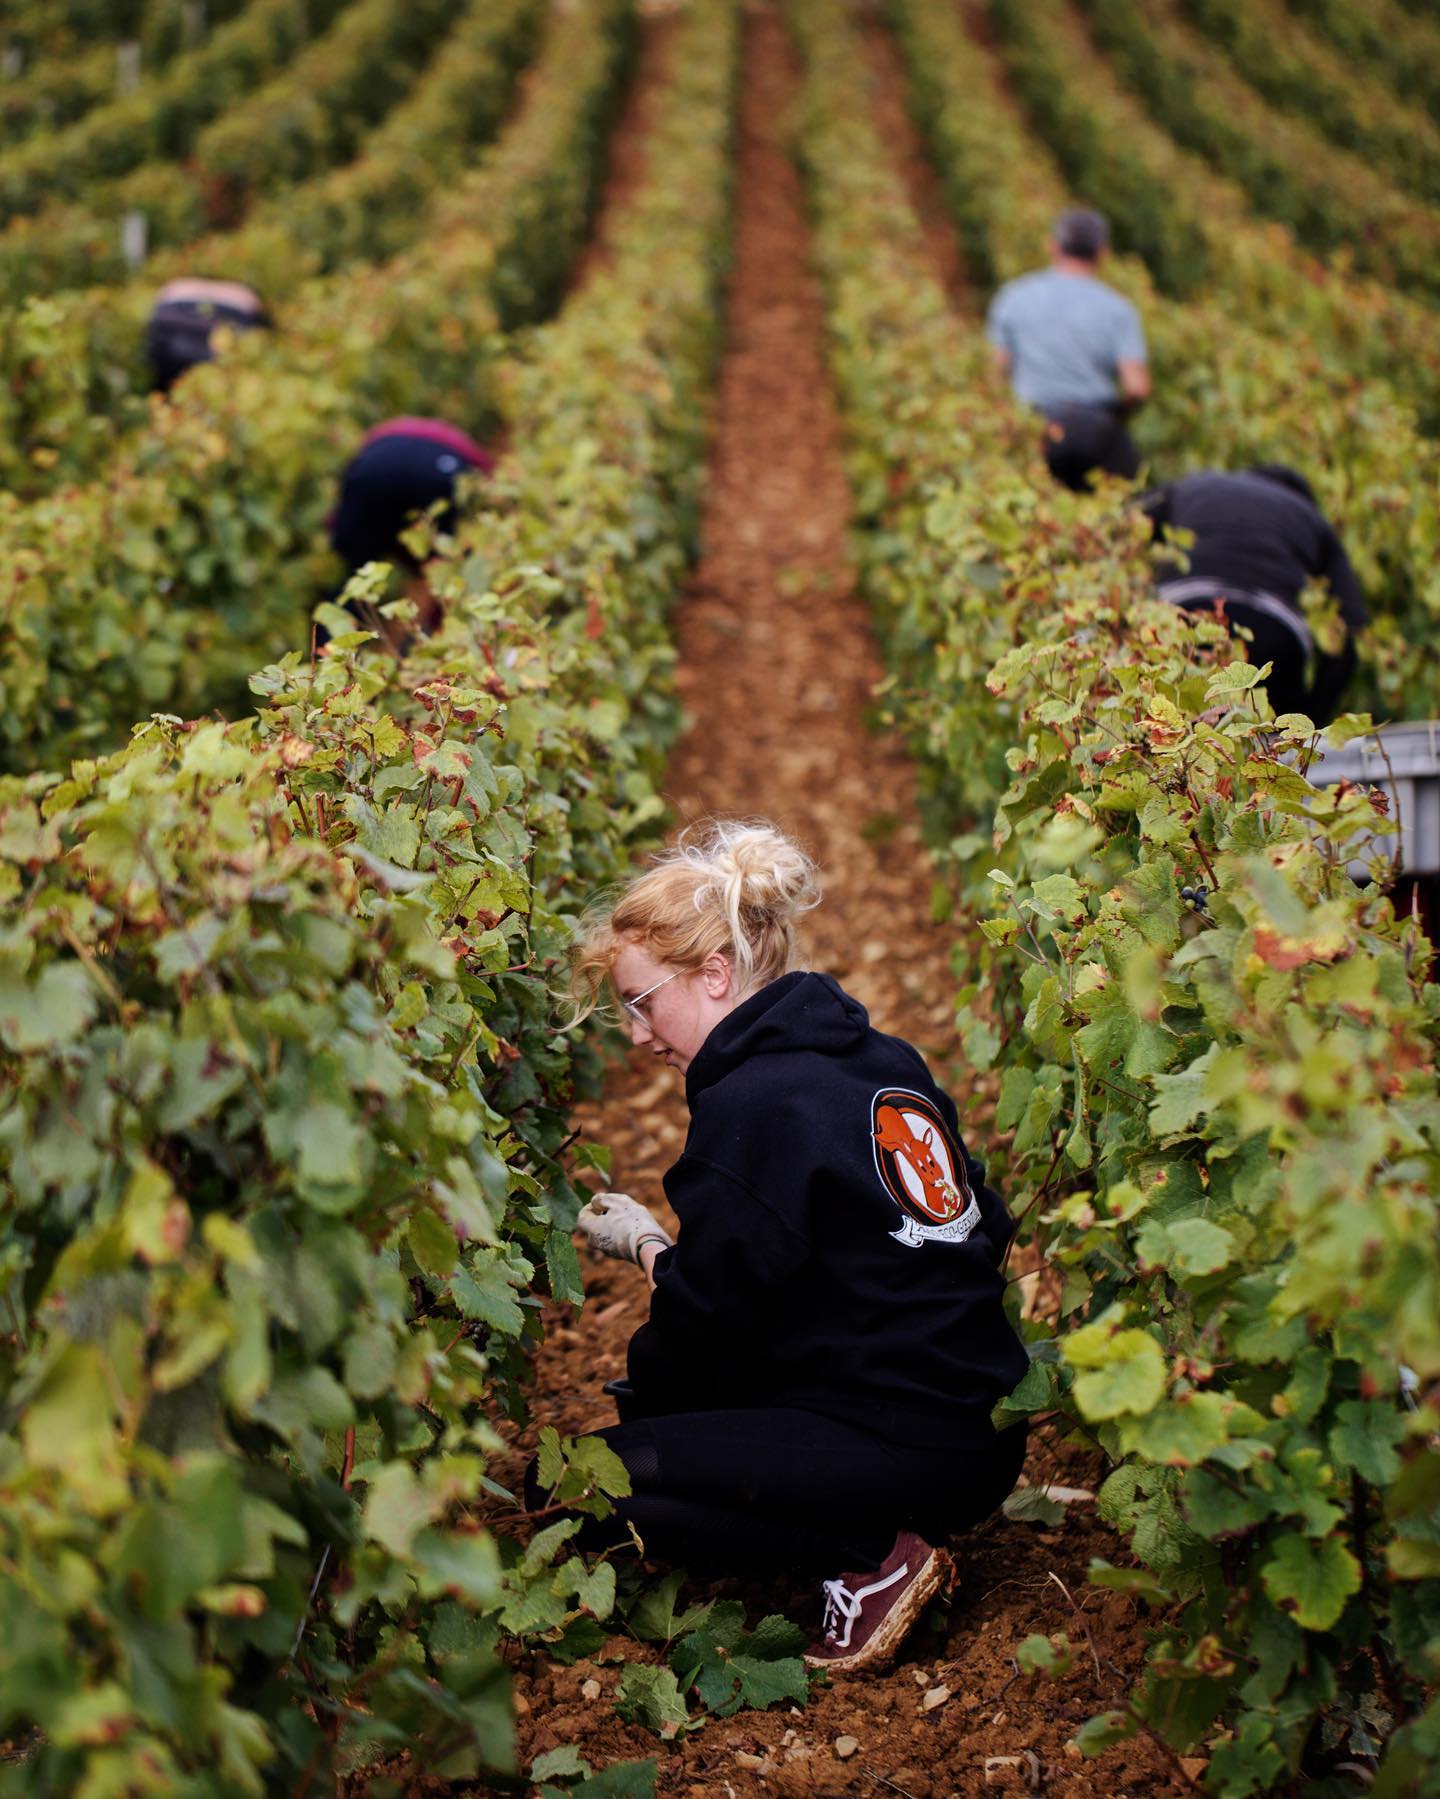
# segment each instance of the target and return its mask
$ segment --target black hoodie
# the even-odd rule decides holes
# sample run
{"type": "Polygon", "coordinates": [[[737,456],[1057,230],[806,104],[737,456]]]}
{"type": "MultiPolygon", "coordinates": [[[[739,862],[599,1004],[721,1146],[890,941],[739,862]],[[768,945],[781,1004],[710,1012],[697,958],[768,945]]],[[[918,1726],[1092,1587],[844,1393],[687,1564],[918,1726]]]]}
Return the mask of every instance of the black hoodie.
{"type": "Polygon", "coordinates": [[[1187,568],[1166,562],[1159,570],[1160,581],[1206,578],[1235,589],[1268,592],[1298,611],[1302,592],[1308,581],[1324,578],[1337,600],[1342,618],[1353,631],[1364,627],[1368,614],[1362,589],[1337,533],[1312,500],[1272,474],[1199,471],[1142,496],[1140,503],[1151,519],[1155,537],[1160,540],[1167,525],[1194,533],[1194,545],[1185,552],[1187,568]]]}
{"type": "Polygon", "coordinates": [[[686,1091],[692,1117],[684,1154],[665,1176],[665,1191],[682,1225],[679,1243],[657,1257],[650,1317],[629,1344],[629,1375],[642,1411],[796,1407],[830,1416],[899,1444],[974,1448],[994,1442],[989,1410],[1025,1373],[1027,1357],[1003,1311],[1000,1259],[1014,1230],[1009,1216],[960,1142],[957,1112],[911,1045],[870,1028],[866,1010],[825,974],[792,972],[752,995],[717,1025],[689,1065],[686,1091]]]}

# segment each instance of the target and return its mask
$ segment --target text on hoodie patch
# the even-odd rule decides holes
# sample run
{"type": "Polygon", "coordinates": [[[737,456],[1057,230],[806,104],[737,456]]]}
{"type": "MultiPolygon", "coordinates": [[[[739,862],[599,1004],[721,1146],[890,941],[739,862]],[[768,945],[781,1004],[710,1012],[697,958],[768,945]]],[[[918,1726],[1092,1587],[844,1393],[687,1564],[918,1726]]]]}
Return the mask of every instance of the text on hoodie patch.
{"type": "Polygon", "coordinates": [[[934,1102],[911,1090],[889,1087],[878,1090],[871,1101],[871,1130],[875,1163],[881,1182],[904,1216],[901,1229],[890,1233],[897,1242],[916,1248],[928,1242],[964,1243],[982,1217],[969,1184],[964,1160],[934,1102]]]}

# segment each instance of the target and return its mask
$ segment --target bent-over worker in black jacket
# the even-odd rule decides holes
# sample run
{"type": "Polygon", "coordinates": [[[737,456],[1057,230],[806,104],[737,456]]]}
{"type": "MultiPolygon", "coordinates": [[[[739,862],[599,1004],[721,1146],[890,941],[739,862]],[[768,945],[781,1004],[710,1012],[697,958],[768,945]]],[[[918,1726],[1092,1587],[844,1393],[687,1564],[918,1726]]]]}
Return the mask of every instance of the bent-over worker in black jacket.
{"type": "Polygon", "coordinates": [[[1187,475],[1140,498],[1158,541],[1169,526],[1193,533],[1194,544],[1183,552],[1188,566],[1162,565],[1158,596],[1188,610],[1222,611],[1225,623],[1242,627],[1250,634],[1249,661],[1275,664],[1266,684],[1274,713],[1303,712],[1320,724],[1331,719],[1355,666],[1354,636],[1369,618],[1359,581],[1336,531],[1318,507],[1309,483],[1295,471],[1274,463],[1238,473],[1208,471],[1187,475]],[[1340,651],[1331,653],[1319,649],[1299,603],[1306,585],[1323,580],[1337,601],[1346,633],[1340,651]]]}
{"type": "Polygon", "coordinates": [[[632,1337],[619,1425],[602,1433],[627,1466],[635,1491],[619,1508],[653,1556],[726,1568],[862,1569],[825,1580],[826,1623],[810,1659],[836,1669],[869,1666],[891,1654],[951,1570],[944,1540],[994,1512],[1017,1481],[1025,1448],[1023,1427],[996,1434],[989,1412],[1024,1375],[1028,1359],[1005,1314],[1003,1261],[1013,1223],[961,1140],[956,1109],[911,1045],[873,1029],[864,1008],[827,975],[792,970],[795,919],[817,901],[814,865],[770,825],[717,823],[662,855],[583,941],[577,983],[590,1005],[611,982],[628,1013],[632,1040],[684,1074],[692,1120],[683,1154],[664,1179],[680,1228],[676,1242],[646,1208],[624,1194],[596,1195],[579,1220],[594,1248],[639,1263],[654,1285],[649,1319],[632,1337]]]}
{"type": "Polygon", "coordinates": [[[215,331],[226,326],[233,332],[269,329],[273,322],[259,294],[246,283],[206,277],[181,277],[167,283],[158,293],[146,329],[145,350],[155,388],[167,394],[179,377],[195,366],[215,359],[215,331]]]}

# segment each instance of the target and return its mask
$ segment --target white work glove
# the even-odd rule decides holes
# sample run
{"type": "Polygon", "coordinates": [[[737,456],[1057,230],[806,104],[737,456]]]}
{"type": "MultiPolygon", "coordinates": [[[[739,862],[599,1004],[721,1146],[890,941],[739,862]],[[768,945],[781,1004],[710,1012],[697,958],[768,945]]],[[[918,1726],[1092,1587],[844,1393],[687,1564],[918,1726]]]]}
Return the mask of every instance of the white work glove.
{"type": "Polygon", "coordinates": [[[610,1192],[595,1194],[579,1214],[577,1223],[591,1248],[598,1253],[639,1265],[639,1249],[644,1242],[651,1240],[663,1248],[672,1246],[673,1240],[647,1209],[627,1194],[610,1192]]]}

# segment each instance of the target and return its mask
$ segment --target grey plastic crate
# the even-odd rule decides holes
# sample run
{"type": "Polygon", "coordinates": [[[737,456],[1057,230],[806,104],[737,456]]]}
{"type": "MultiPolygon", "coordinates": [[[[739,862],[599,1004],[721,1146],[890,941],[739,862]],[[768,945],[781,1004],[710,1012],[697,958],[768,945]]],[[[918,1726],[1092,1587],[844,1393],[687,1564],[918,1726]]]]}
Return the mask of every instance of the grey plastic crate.
{"type": "MultiPolygon", "coordinates": [[[[1400,871],[1411,876],[1440,875],[1440,721],[1391,724],[1316,757],[1307,774],[1314,784],[1327,787],[1345,780],[1382,789],[1390,796],[1391,816],[1399,816],[1400,871]]],[[[1366,859],[1378,852],[1388,858],[1394,855],[1396,839],[1393,835],[1358,839],[1350,868],[1357,878],[1366,878],[1366,859]]]]}

